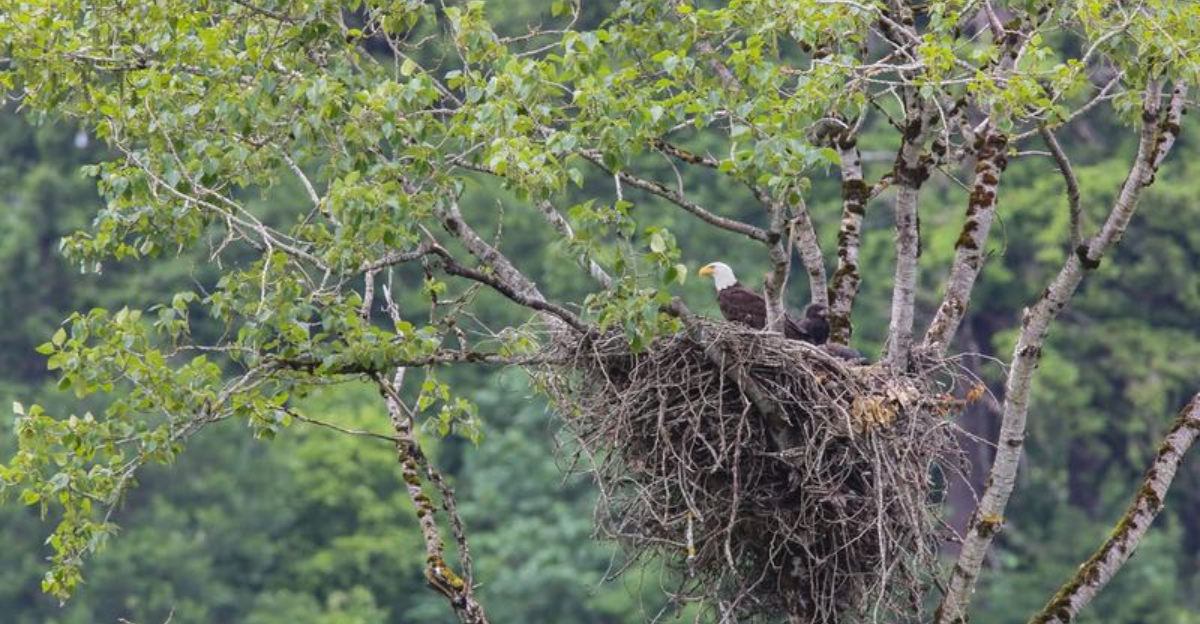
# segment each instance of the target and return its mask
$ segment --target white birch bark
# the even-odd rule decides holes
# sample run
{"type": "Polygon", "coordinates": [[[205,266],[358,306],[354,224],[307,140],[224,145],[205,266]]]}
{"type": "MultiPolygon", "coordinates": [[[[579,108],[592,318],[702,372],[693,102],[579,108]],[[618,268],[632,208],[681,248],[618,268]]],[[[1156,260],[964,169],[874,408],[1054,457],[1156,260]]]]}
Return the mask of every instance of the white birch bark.
{"type": "MultiPolygon", "coordinates": [[[[909,85],[902,89],[905,118],[901,143],[895,162],[893,173],[897,189],[894,205],[896,260],[885,361],[892,370],[908,369],[911,352],[916,288],[920,248],[918,204],[920,187],[928,177],[930,161],[922,154],[932,120],[933,105],[923,97],[911,83],[919,74],[915,71],[903,71],[901,76],[909,85]]],[[[886,39],[905,57],[917,59],[916,47],[921,41],[913,32],[915,21],[911,3],[907,0],[889,0],[887,12],[881,14],[880,27],[886,39]]]]}
{"type": "Polygon", "coordinates": [[[907,119],[903,141],[896,160],[895,176],[898,189],[894,203],[896,260],[887,347],[887,363],[893,370],[907,369],[911,352],[916,288],[918,273],[918,259],[920,251],[918,206],[920,187],[928,176],[928,163],[922,155],[922,149],[928,134],[930,119],[927,103],[914,93],[906,97],[907,119]]]}
{"type": "MultiPolygon", "coordinates": [[[[1006,166],[1008,137],[997,131],[994,121],[989,118],[979,130],[967,129],[967,117],[961,106],[955,106],[954,116],[963,126],[963,137],[974,142],[973,151],[976,157],[976,168],[965,223],[955,246],[955,256],[942,301],[926,333],[922,346],[926,354],[939,360],[955,336],[968,308],[975,283],[986,258],[986,243],[996,211],[1000,178],[1006,166]]],[[[996,82],[1006,82],[1038,27],[1026,16],[1018,30],[1006,31],[989,5],[985,3],[985,12],[994,38],[1004,42],[997,60],[989,72],[996,82]]]]}
{"type": "Polygon", "coordinates": [[[859,258],[863,221],[870,191],[864,181],[860,150],[857,146],[857,136],[843,136],[837,140],[840,162],[843,210],[838,235],[838,266],[832,278],[829,288],[830,324],[830,342],[848,346],[852,335],[851,313],[861,282],[859,258]]]}
{"type": "Polygon", "coordinates": [[[784,213],[785,208],[782,202],[772,201],[768,203],[770,218],[768,232],[768,256],[773,269],[765,276],[764,283],[766,316],[765,330],[783,334],[786,310],[784,303],[784,295],[790,271],[791,245],[791,226],[784,213]]]}
{"type": "Polygon", "coordinates": [[[1007,137],[990,127],[980,133],[976,150],[977,161],[973,186],[963,227],[955,246],[955,256],[947,282],[943,299],[927,331],[923,344],[925,353],[940,356],[945,352],[956,333],[969,305],[974,285],[986,258],[986,243],[996,211],[999,181],[1006,164],[1007,137]]]}
{"type": "Polygon", "coordinates": [[[794,208],[795,215],[791,222],[791,246],[794,246],[808,275],[810,288],[810,301],[814,303],[828,305],[828,286],[823,254],[811,215],[806,204],[799,201],[794,208]]]}

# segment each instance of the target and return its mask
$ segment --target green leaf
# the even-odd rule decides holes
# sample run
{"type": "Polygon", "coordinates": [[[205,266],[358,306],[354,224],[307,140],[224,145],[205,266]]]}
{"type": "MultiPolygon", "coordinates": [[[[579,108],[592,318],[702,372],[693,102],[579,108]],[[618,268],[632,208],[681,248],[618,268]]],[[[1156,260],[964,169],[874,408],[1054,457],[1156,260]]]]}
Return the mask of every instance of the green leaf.
{"type": "Polygon", "coordinates": [[[652,252],[657,253],[663,253],[666,248],[666,243],[661,234],[655,232],[650,236],[649,246],[652,252]]]}

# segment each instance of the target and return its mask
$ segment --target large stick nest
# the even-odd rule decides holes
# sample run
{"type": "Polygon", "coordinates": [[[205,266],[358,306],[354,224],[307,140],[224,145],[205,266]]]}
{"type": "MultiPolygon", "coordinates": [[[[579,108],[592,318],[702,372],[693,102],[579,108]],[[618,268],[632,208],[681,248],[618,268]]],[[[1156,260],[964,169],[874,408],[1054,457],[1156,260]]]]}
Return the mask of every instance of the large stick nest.
{"type": "Polygon", "coordinates": [[[741,619],[789,617],[791,621],[829,623],[919,611],[920,597],[934,572],[936,547],[941,535],[936,514],[939,470],[957,468],[958,452],[947,413],[954,404],[945,391],[929,380],[893,375],[883,365],[852,366],[808,344],[722,322],[698,321],[687,332],[657,340],[644,352],[632,353],[622,334],[553,343],[555,365],[538,371],[574,439],[573,450],[592,469],[601,489],[597,513],[600,534],[620,540],[632,557],[658,555],[679,572],[678,600],[699,600],[725,617],[741,619]]]}

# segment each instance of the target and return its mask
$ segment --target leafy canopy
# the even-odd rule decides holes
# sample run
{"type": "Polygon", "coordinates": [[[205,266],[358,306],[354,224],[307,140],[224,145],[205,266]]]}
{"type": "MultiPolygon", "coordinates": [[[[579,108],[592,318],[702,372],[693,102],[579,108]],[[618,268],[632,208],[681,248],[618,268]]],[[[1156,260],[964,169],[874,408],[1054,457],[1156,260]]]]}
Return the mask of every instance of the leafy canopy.
{"type": "MultiPolygon", "coordinates": [[[[144,463],[173,461],[193,434],[214,421],[240,419],[268,438],[294,420],[292,400],[324,384],[380,374],[395,366],[491,358],[516,360],[537,350],[530,311],[623,330],[637,347],[679,324],[661,310],[687,274],[678,240],[639,197],[658,196],[707,223],[762,243],[765,211],[734,225],[688,200],[681,189],[626,174],[647,166],[664,138],[721,156],[695,156],[699,164],[758,198],[798,206],[817,177],[839,165],[840,153],[813,133],[823,120],[900,117],[888,81],[899,71],[927,98],[969,98],[1004,130],[1065,121],[1090,94],[1090,55],[1103,55],[1128,89],[1117,90],[1116,111],[1135,121],[1140,87],[1153,75],[1192,76],[1200,61],[1197,5],[1153,0],[1130,12],[1099,1],[994,3],[1043,24],[1004,81],[989,73],[1005,43],[982,35],[965,37],[961,26],[975,3],[936,0],[923,6],[921,36],[909,58],[864,65],[872,34],[892,20],[885,4],[826,0],[734,0],[722,6],[628,0],[601,21],[578,5],[552,1],[544,26],[504,33],[490,21],[503,7],[476,1],[440,6],[413,0],[186,2],[167,0],[5,2],[0,21],[1,83],[35,115],[80,119],[115,151],[117,158],[88,168],[106,202],[92,226],[65,239],[62,249],[84,271],[205,248],[222,273],[212,284],[164,296],[154,308],[79,311],[39,349],[65,390],[114,395],[104,413],[57,419],[36,406],[16,406],[20,449],[0,471],[0,491],[57,518],[54,564],[43,589],[63,597],[79,582],[81,559],[114,532],[109,515],[144,463]],[[557,310],[463,219],[458,200],[499,185],[525,207],[545,213],[563,243],[548,251],[566,263],[598,268],[612,279],[610,287],[581,287],[557,310]],[[401,315],[382,315],[371,294],[380,271],[397,292],[401,315]],[[477,338],[459,330],[477,316],[502,326],[477,338]],[[195,331],[198,318],[221,328],[212,336],[195,331]],[[504,297],[518,309],[485,307],[504,297]]],[[[415,403],[440,432],[478,436],[477,410],[427,367],[415,403]]],[[[501,213],[476,216],[499,231],[501,213]]]]}

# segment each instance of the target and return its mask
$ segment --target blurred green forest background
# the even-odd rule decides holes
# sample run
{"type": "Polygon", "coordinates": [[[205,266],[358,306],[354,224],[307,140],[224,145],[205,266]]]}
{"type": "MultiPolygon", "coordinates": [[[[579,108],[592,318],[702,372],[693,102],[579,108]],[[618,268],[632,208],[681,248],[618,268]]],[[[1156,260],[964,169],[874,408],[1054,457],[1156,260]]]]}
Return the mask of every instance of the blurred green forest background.
{"type": "MultiPolygon", "coordinates": [[[[449,623],[454,617],[421,578],[421,540],[388,443],[297,425],[270,441],[256,440],[242,424],[225,422],[202,435],[173,467],[148,471],[119,514],[122,533],[87,566],[87,584],[64,606],[39,591],[47,548],[36,508],[0,507],[0,624],[156,624],[170,617],[173,624],[358,624],[449,623]]],[[[1054,331],[1037,379],[1027,456],[1006,529],[985,576],[975,624],[1025,621],[1108,533],[1176,410],[1196,388],[1200,373],[1200,177],[1191,178],[1200,150],[1200,125],[1191,121],[1120,248],[1087,283],[1054,331]]],[[[461,438],[427,435],[438,465],[455,480],[491,620],[531,624],[644,623],[657,616],[664,603],[653,564],[602,583],[622,561],[614,546],[591,540],[593,490],[585,477],[568,477],[556,448],[554,416],[517,370],[446,371],[459,388],[473,387],[485,433],[478,447],[461,438]]],[[[43,403],[54,413],[80,413],[95,408],[58,391],[35,349],[73,309],[147,307],[180,289],[212,284],[215,273],[202,249],[152,264],[107,267],[103,276],[83,275],[57,252],[60,237],[87,224],[101,205],[94,186],[79,170],[108,156],[85,129],[31,121],[10,107],[0,117],[0,400],[43,403]]],[[[1015,158],[1001,187],[1000,225],[957,350],[980,354],[963,359],[998,391],[1001,361],[1008,357],[1022,306],[1035,299],[1066,253],[1067,212],[1060,179],[1049,158],[1015,158]]],[[[1200,622],[1200,462],[1190,461],[1168,500],[1168,509],[1132,562],[1082,621],[1111,624],[1200,622]]],[[[534,212],[494,188],[478,185],[463,204],[469,218],[495,225],[498,201],[505,207],[503,249],[552,293],[582,293],[587,286],[573,264],[545,252],[550,241],[534,212]]],[[[886,327],[891,285],[893,236],[886,194],[869,206],[863,253],[864,289],[855,315],[856,346],[875,356],[886,327]]],[[[1132,136],[1101,120],[1084,119],[1059,135],[1081,174],[1085,207],[1109,204],[1133,153],[1132,136]]],[[[965,192],[946,176],[936,176],[923,190],[923,286],[918,309],[928,315],[936,304],[966,204],[965,192]]],[[[649,196],[633,196],[637,204],[658,212],[679,241],[690,269],[719,258],[732,265],[756,288],[767,263],[760,250],[663,208],[649,196]]],[[[344,387],[307,399],[306,410],[347,427],[387,429],[381,400],[369,389],[344,387]]],[[[763,221],[738,188],[698,175],[687,183],[701,203],[748,222],[763,221]]],[[[834,249],[840,206],[836,176],[815,179],[810,204],[826,250],[834,249]]],[[[964,429],[987,439],[999,421],[986,399],[962,416],[964,429]]],[[[711,287],[691,279],[681,292],[693,309],[716,316],[711,287]]],[[[869,179],[890,168],[889,144],[863,140],[869,179]]],[[[501,19],[524,24],[536,19],[545,2],[508,1],[501,19]]],[[[970,484],[956,484],[948,495],[955,512],[970,507],[970,484]]],[[[15,447],[10,416],[0,419],[0,458],[15,447]]],[[[802,270],[788,293],[793,308],[808,300],[802,270]]],[[[986,444],[968,443],[977,470],[991,461],[986,444]]],[[[612,192],[603,179],[585,187],[588,197],[612,192]]],[[[264,199],[257,208],[269,217],[275,203],[264,199]]]]}

